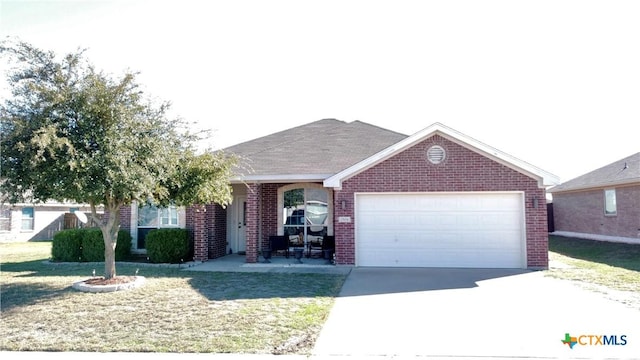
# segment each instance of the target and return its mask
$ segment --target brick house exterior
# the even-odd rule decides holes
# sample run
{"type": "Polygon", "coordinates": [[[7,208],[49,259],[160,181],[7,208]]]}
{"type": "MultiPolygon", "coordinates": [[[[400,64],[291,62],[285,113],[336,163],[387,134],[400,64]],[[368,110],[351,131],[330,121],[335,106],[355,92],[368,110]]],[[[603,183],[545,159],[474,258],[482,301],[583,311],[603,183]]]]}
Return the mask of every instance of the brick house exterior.
{"type": "Polygon", "coordinates": [[[549,189],[553,197],[553,208],[554,230],[553,234],[558,235],[589,239],[636,243],[640,243],[640,152],[622,159],[549,189]],[[615,213],[606,212],[606,191],[615,196],[615,213]]]}
{"type": "MultiPolygon", "coordinates": [[[[186,227],[193,233],[195,261],[205,261],[223,256],[229,252],[240,252],[246,255],[246,262],[255,263],[272,235],[282,235],[286,216],[283,212],[283,193],[295,189],[326,194],[327,218],[325,223],[327,235],[335,237],[335,260],[338,265],[368,265],[358,258],[358,249],[365,246],[359,237],[357,199],[364,194],[413,194],[427,198],[434,194],[477,196],[480,204],[486,195],[504,196],[517,200],[515,219],[517,231],[515,238],[522,260],[514,267],[531,268],[548,268],[548,239],[547,210],[545,205],[546,187],[558,183],[555,176],[437,123],[411,136],[407,136],[360,122],[347,123],[332,119],[325,119],[225,149],[249,161],[254,172],[232,179],[234,202],[227,208],[211,205],[190,207],[186,212],[186,227]],[[447,153],[444,161],[436,165],[427,161],[425,155],[434,144],[447,153]]],[[[412,236],[420,236],[420,228],[414,223],[407,231],[412,230],[412,236]]],[[[428,261],[417,266],[432,266],[428,261]]]]}
{"type": "MultiPolygon", "coordinates": [[[[525,199],[545,199],[545,190],[539,188],[537,180],[533,179],[437,135],[424,141],[344,182],[341,191],[334,192],[338,201],[346,200],[351,202],[356,192],[451,192],[474,191],[525,191],[525,199]],[[440,166],[430,166],[422,159],[427,149],[434,144],[441,145],[448,150],[450,160],[440,166]]],[[[546,210],[543,205],[533,209],[532,201],[525,201],[526,218],[527,268],[543,268],[548,266],[548,240],[546,210]]],[[[336,232],[336,245],[341,251],[336,251],[338,264],[353,264],[355,260],[354,223],[348,223],[336,232]]],[[[348,216],[355,217],[352,206],[346,210],[336,209],[336,216],[348,216]]]]}

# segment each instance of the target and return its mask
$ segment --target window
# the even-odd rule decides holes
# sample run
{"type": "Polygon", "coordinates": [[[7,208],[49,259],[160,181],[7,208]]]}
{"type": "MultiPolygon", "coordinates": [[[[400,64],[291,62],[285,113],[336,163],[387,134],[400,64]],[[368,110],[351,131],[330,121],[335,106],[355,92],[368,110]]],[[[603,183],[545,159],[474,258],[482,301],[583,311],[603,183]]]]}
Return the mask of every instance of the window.
{"type": "Polygon", "coordinates": [[[176,206],[170,206],[162,209],[152,205],[147,205],[138,208],[138,227],[151,227],[153,228],[178,226],[178,212],[176,206]]]}
{"type": "Polygon", "coordinates": [[[33,230],[34,228],[34,208],[32,207],[26,207],[22,209],[22,215],[21,230],[33,230]]]}
{"type": "Polygon", "coordinates": [[[145,240],[146,236],[151,230],[160,228],[171,227],[179,227],[179,222],[178,209],[174,206],[164,207],[166,208],[160,208],[153,205],[138,206],[137,243],[137,249],[145,249],[145,240]]]}
{"type": "Polygon", "coordinates": [[[327,234],[328,218],[328,193],[326,189],[318,188],[294,188],[283,193],[283,221],[284,235],[293,242],[301,245],[310,242],[315,242],[319,241],[327,234]]]}
{"type": "Polygon", "coordinates": [[[176,207],[171,206],[173,207],[163,208],[159,209],[160,215],[160,225],[161,227],[168,226],[178,226],[178,215],[176,207]]]}
{"type": "Polygon", "coordinates": [[[8,205],[2,204],[0,204],[0,231],[10,231],[11,229],[11,209],[8,205]]]}
{"type": "Polygon", "coordinates": [[[609,215],[612,216],[617,214],[616,195],[615,189],[605,189],[604,192],[605,198],[604,211],[605,215],[609,215]]]}

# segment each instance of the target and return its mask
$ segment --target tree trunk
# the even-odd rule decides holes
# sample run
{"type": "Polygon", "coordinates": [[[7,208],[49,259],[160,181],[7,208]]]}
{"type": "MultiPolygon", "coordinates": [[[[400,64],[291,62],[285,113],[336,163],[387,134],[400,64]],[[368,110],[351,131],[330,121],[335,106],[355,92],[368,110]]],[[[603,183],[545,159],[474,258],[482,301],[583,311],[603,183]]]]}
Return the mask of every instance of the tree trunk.
{"type": "Polygon", "coordinates": [[[116,277],[115,250],[117,242],[117,238],[119,229],[119,206],[111,206],[105,211],[108,211],[108,219],[102,223],[100,227],[102,232],[105,246],[105,268],[104,279],[111,279],[116,277]]]}

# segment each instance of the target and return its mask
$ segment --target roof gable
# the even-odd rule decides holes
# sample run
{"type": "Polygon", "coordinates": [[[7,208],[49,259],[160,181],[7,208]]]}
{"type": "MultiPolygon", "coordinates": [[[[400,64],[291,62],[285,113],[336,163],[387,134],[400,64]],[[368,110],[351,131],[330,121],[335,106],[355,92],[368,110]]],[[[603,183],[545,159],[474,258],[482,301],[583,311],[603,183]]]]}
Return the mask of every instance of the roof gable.
{"type": "Polygon", "coordinates": [[[554,187],[548,190],[550,193],[567,191],[571,191],[594,188],[630,184],[640,184],[640,152],[639,152],[592,171],[554,187]]]}
{"type": "Polygon", "coordinates": [[[448,127],[440,123],[435,123],[430,126],[384,149],[336,174],[326,179],[323,184],[327,187],[340,188],[343,181],[387,159],[428,138],[437,134],[447,139],[471,150],[479,153],[517,171],[537,179],[541,187],[555,185],[559,183],[559,178],[552,174],[474,139],[448,127]]]}

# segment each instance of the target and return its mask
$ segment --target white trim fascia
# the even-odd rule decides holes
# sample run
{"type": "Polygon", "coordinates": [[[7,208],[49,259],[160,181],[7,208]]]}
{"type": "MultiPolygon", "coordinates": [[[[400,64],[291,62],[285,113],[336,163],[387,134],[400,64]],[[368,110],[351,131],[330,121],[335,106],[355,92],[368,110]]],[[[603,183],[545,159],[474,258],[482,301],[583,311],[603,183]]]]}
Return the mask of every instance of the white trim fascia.
{"type": "Polygon", "coordinates": [[[291,174],[287,175],[251,175],[231,178],[230,182],[233,184],[246,183],[277,183],[300,182],[322,182],[326,179],[330,177],[335,174],[291,174]]]}
{"type": "Polygon", "coordinates": [[[554,194],[577,192],[587,190],[595,190],[614,187],[640,186],[640,179],[628,179],[604,183],[586,185],[577,187],[573,187],[569,189],[554,189],[553,187],[547,190],[548,193],[554,194]]]}
{"type": "Polygon", "coordinates": [[[551,235],[591,240],[612,242],[621,243],[636,244],[640,245],[640,238],[635,238],[615,236],[602,235],[594,234],[582,233],[563,231],[556,231],[549,234],[551,235]]]}
{"type": "Polygon", "coordinates": [[[540,188],[559,184],[559,177],[503,152],[452,129],[440,123],[435,123],[430,126],[418,132],[342,171],[326,179],[324,182],[325,187],[332,187],[339,190],[343,181],[395,155],[433,135],[438,134],[462,146],[483,154],[508,167],[531,176],[538,178],[540,188]]]}

